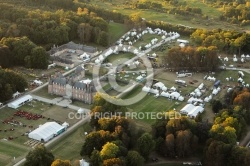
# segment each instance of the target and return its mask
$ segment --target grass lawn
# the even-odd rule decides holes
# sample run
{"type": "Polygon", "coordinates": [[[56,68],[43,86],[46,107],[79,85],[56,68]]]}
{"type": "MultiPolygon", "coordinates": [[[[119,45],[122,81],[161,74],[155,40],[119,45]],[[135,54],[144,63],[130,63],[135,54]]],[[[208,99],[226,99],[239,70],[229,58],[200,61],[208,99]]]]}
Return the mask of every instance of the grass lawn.
{"type": "Polygon", "coordinates": [[[13,142],[5,141],[1,140],[0,143],[0,165],[2,166],[10,164],[13,165],[14,161],[14,156],[16,160],[17,160],[22,157],[23,157],[28,153],[29,149],[29,148],[19,144],[14,144],[13,142]]]}
{"type": "Polygon", "coordinates": [[[110,21],[109,26],[110,42],[113,43],[115,42],[123,35],[128,31],[125,25],[123,24],[112,22],[111,23],[110,21]]]}
{"type": "Polygon", "coordinates": [[[127,61],[135,56],[133,53],[125,52],[126,53],[113,54],[109,55],[105,60],[105,61],[113,64],[113,66],[118,66],[116,65],[122,64],[122,63],[127,61]]]}
{"type": "Polygon", "coordinates": [[[87,123],[82,126],[78,128],[72,133],[64,138],[58,143],[53,145],[50,147],[51,151],[54,155],[56,159],[58,158],[64,160],[70,160],[73,165],[74,160],[78,160],[82,158],[80,155],[81,148],[84,142],[84,138],[85,138],[84,132],[91,132],[92,130],[88,123],[87,123]]]}
{"type": "Polygon", "coordinates": [[[72,103],[70,104],[80,107],[90,109],[91,105],[89,104],[83,103],[85,102],[77,101],[72,101],[72,103]]]}
{"type": "Polygon", "coordinates": [[[183,1],[187,2],[187,5],[191,7],[197,7],[202,9],[202,14],[207,15],[210,17],[217,18],[222,14],[222,12],[216,8],[211,7],[207,4],[203,3],[202,1],[192,0],[187,1],[185,0],[180,0],[180,2],[183,1]]]}
{"type": "MultiPolygon", "coordinates": [[[[125,4],[126,1],[117,0],[107,1],[95,0],[91,0],[90,4],[96,5],[105,9],[115,11],[119,13],[121,13],[128,16],[135,13],[140,15],[140,17],[144,18],[147,20],[155,20],[167,22],[173,24],[180,24],[192,27],[199,28],[209,28],[214,29],[218,28],[227,29],[232,29],[236,30],[240,28],[236,25],[233,25],[226,22],[219,21],[218,18],[221,14],[222,13],[221,9],[212,7],[207,4],[202,3],[202,1],[194,0],[186,1],[187,5],[191,7],[198,7],[202,9],[202,14],[204,15],[208,15],[209,20],[205,20],[200,16],[197,17],[193,16],[185,16],[170,14],[165,13],[167,12],[159,12],[154,10],[148,9],[132,9],[131,6],[125,4]]],[[[161,2],[163,1],[158,1],[156,2],[161,3],[163,4],[163,8],[171,8],[174,6],[172,6],[167,3],[165,4],[161,2]]],[[[246,29],[244,30],[249,30],[249,27],[246,26],[242,28],[246,29]]],[[[183,1],[185,0],[180,0],[183,1]]]]}
{"type": "Polygon", "coordinates": [[[59,96],[51,94],[48,93],[48,86],[46,86],[37,91],[32,94],[43,97],[50,99],[53,99],[59,96]]]}
{"type": "Polygon", "coordinates": [[[144,46],[152,42],[150,41],[155,38],[159,39],[158,40],[159,43],[161,40],[161,36],[159,36],[155,34],[150,34],[146,33],[148,34],[144,34],[138,41],[133,44],[133,46],[139,48],[139,47],[144,45],[144,46]]]}
{"type": "MultiPolygon", "coordinates": [[[[237,83],[238,75],[238,71],[236,70],[223,70],[221,71],[217,73],[216,73],[215,77],[220,80],[221,80],[222,84],[227,85],[236,85],[237,83]],[[224,79],[231,77],[235,80],[233,81],[227,81],[224,79]]],[[[246,83],[250,83],[250,75],[248,73],[244,72],[243,72],[245,75],[243,79],[246,83]]]]}
{"type": "MultiPolygon", "coordinates": [[[[175,108],[177,110],[182,107],[182,104],[176,105],[176,101],[174,100],[172,100],[172,101],[164,97],[160,97],[156,98],[152,95],[154,94],[151,94],[147,95],[140,101],[132,105],[128,106],[129,110],[132,112],[153,112],[154,114],[160,112],[165,112],[171,110],[175,108]]],[[[141,119],[140,117],[137,117],[136,121],[140,121],[148,124],[149,125],[155,122],[155,119],[147,118],[146,117],[141,119]]]]}

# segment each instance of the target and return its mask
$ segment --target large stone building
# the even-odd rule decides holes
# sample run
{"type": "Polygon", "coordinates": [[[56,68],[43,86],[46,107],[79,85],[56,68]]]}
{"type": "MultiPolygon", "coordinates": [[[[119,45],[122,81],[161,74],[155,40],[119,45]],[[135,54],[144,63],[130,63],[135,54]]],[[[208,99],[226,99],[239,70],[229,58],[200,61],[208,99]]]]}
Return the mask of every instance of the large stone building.
{"type": "Polygon", "coordinates": [[[80,66],[76,68],[75,72],[71,75],[67,77],[65,77],[60,73],[55,74],[57,75],[52,76],[49,78],[48,91],[49,94],[53,94],[77,100],[82,101],[85,103],[91,104],[93,101],[93,97],[95,93],[95,89],[94,86],[93,81],[92,81],[88,79],[84,79],[85,77],[85,72],[84,67],[80,66]]]}

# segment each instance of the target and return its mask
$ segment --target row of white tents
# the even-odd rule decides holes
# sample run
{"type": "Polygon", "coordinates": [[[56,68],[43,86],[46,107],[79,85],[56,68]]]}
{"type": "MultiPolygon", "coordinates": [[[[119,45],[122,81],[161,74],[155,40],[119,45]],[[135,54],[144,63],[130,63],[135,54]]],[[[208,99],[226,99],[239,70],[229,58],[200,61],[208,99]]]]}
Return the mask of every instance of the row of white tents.
{"type": "MultiPolygon", "coordinates": [[[[238,59],[240,59],[241,62],[245,62],[245,59],[249,59],[250,57],[247,53],[247,55],[242,54],[240,57],[241,58],[237,58],[237,56],[235,55],[233,55],[233,62],[238,62],[238,59]]],[[[224,57],[223,60],[223,61],[228,62],[229,60],[229,58],[228,57],[224,57]]],[[[219,59],[222,60],[221,56],[218,56],[219,59]]]]}
{"type": "MultiPolygon", "coordinates": [[[[134,43],[144,35],[149,33],[150,34],[154,34],[163,36],[161,38],[166,41],[178,38],[180,35],[176,32],[170,32],[168,33],[164,30],[160,30],[162,29],[157,28],[153,30],[152,28],[148,27],[140,33],[138,32],[134,29],[128,32],[116,42],[120,44],[121,44],[125,41],[126,43],[127,41],[129,45],[132,45],[134,43]],[[137,38],[136,40],[134,37],[135,35],[137,38]]],[[[159,39],[155,38],[151,40],[151,42],[146,45],[146,48],[150,48],[150,47],[158,42],[158,40],[159,39]]]]}
{"type": "Polygon", "coordinates": [[[152,86],[155,88],[152,88],[145,86],[142,88],[142,91],[149,93],[151,93],[155,95],[155,97],[159,97],[160,96],[165,97],[171,99],[179,100],[180,101],[184,101],[184,98],[179,92],[173,91],[177,89],[171,88],[169,89],[172,91],[166,92],[167,88],[163,83],[163,85],[160,83],[156,83],[156,84],[152,86]]]}

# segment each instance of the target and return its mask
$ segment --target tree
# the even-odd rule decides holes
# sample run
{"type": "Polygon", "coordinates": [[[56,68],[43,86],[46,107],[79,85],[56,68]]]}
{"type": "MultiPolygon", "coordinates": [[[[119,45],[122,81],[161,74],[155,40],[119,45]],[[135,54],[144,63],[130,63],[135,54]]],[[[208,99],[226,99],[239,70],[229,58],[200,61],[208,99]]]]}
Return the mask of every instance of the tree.
{"type": "Polygon", "coordinates": [[[93,150],[91,154],[90,161],[91,165],[95,166],[96,164],[96,166],[101,164],[102,158],[101,160],[100,153],[98,150],[93,150]]]}
{"type": "Polygon", "coordinates": [[[153,140],[151,135],[148,133],[146,133],[142,135],[137,141],[137,145],[139,153],[146,159],[147,159],[149,155],[152,151],[154,148],[155,144],[153,140]]]}
{"type": "Polygon", "coordinates": [[[178,156],[179,157],[183,157],[188,156],[191,152],[191,143],[192,133],[188,130],[181,130],[177,132],[176,143],[176,152],[178,156]]]}
{"type": "Polygon", "coordinates": [[[221,104],[220,100],[212,100],[211,103],[213,112],[216,113],[218,113],[223,107],[222,102],[221,104]]]}
{"type": "Polygon", "coordinates": [[[44,48],[39,46],[40,47],[36,47],[31,50],[31,66],[34,68],[47,69],[48,65],[48,61],[49,57],[44,48]]]}
{"type": "Polygon", "coordinates": [[[101,131],[92,132],[89,134],[87,136],[81,150],[80,155],[82,156],[86,155],[90,156],[93,150],[101,150],[103,145],[110,141],[113,141],[114,139],[113,135],[111,135],[109,131],[99,130],[101,131]]]}
{"type": "Polygon", "coordinates": [[[235,45],[238,49],[239,56],[241,53],[241,48],[243,48],[246,43],[246,34],[245,33],[243,34],[239,37],[235,39],[234,43],[235,45]]]}
{"type": "Polygon", "coordinates": [[[1,61],[0,62],[0,66],[3,68],[11,67],[13,64],[12,65],[13,60],[13,56],[12,56],[11,52],[8,47],[4,45],[0,45],[0,57],[1,61]]]}
{"type": "Polygon", "coordinates": [[[119,158],[109,158],[111,159],[107,159],[103,161],[103,166],[124,166],[124,165],[123,161],[119,158]]]}
{"type": "Polygon", "coordinates": [[[26,157],[26,160],[24,166],[51,166],[52,162],[54,161],[54,157],[53,154],[46,149],[45,146],[41,145],[38,145],[34,150],[30,151],[26,157]]]}
{"type": "Polygon", "coordinates": [[[144,158],[136,151],[129,151],[126,157],[126,165],[131,166],[143,166],[144,164],[144,158]]]}
{"type": "Polygon", "coordinates": [[[175,157],[175,139],[173,134],[168,134],[166,137],[165,143],[166,151],[167,154],[166,155],[170,157],[175,157]]]}
{"type": "Polygon", "coordinates": [[[57,159],[54,161],[53,162],[51,165],[52,166],[72,166],[69,160],[63,160],[57,159]]]}
{"type": "Polygon", "coordinates": [[[211,139],[206,148],[205,147],[204,163],[209,166],[215,166],[213,165],[222,166],[227,165],[227,158],[230,158],[230,154],[232,146],[224,143],[220,141],[212,140],[211,142],[211,139]]]}
{"type": "Polygon", "coordinates": [[[228,126],[224,127],[220,124],[214,124],[211,129],[210,132],[211,136],[216,140],[223,141],[225,143],[236,144],[237,135],[236,134],[236,130],[232,127],[228,126]]]}
{"type": "Polygon", "coordinates": [[[117,155],[119,152],[119,147],[113,143],[109,142],[107,142],[102,148],[101,152],[100,150],[100,155],[103,160],[109,159],[117,157],[117,155]]]}
{"type": "Polygon", "coordinates": [[[108,46],[109,44],[109,36],[107,32],[101,31],[98,39],[98,44],[102,45],[103,46],[108,46]]]}

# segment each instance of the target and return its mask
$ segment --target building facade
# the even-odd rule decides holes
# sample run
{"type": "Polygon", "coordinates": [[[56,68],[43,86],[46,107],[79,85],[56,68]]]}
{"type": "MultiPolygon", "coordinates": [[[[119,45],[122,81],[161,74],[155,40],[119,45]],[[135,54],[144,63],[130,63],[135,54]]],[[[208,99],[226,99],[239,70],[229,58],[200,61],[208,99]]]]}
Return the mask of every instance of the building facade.
{"type": "Polygon", "coordinates": [[[73,99],[81,101],[85,103],[90,104],[93,102],[93,97],[95,93],[95,89],[94,86],[93,81],[89,80],[90,79],[84,80],[85,76],[85,71],[83,67],[80,66],[76,68],[75,72],[71,75],[67,77],[65,77],[60,73],[55,74],[57,75],[52,76],[49,78],[48,91],[49,94],[53,94],[73,99]]]}

